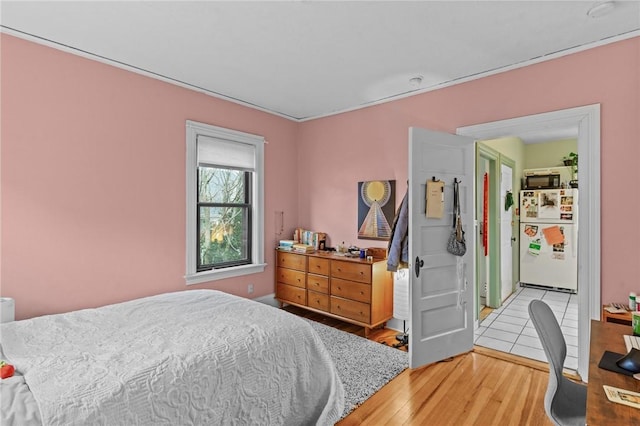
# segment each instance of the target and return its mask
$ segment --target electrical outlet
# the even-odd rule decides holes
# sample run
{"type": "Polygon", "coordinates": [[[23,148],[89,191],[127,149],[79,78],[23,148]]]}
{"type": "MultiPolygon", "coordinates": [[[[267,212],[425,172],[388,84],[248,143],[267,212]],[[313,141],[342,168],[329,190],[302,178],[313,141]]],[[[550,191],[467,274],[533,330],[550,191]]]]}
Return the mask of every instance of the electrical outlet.
{"type": "Polygon", "coordinates": [[[248,292],[249,294],[253,293],[254,289],[254,285],[252,284],[248,284],[248,292]]]}

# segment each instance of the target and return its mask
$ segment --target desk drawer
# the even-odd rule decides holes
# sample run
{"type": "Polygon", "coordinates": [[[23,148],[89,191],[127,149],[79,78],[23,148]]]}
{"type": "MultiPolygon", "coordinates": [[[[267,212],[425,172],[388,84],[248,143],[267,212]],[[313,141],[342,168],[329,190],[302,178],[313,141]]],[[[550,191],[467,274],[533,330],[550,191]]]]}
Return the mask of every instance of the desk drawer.
{"type": "Polygon", "coordinates": [[[329,295],[327,294],[318,293],[313,291],[308,291],[308,301],[307,306],[329,312],[329,295]]]}
{"type": "Polygon", "coordinates": [[[277,267],[277,282],[287,284],[298,287],[305,288],[305,278],[306,274],[303,272],[285,268],[277,267]]]}
{"type": "Polygon", "coordinates": [[[320,258],[309,256],[308,272],[310,273],[329,276],[330,266],[329,267],[330,262],[329,259],[320,258]]]}
{"type": "Polygon", "coordinates": [[[348,280],[366,283],[371,283],[371,264],[340,261],[331,261],[331,276],[348,280]]]}
{"type": "Polygon", "coordinates": [[[283,301],[287,302],[295,303],[301,305],[306,305],[306,290],[298,287],[290,286],[285,284],[277,283],[277,298],[283,301]]]}
{"type": "Polygon", "coordinates": [[[302,271],[306,271],[306,256],[297,254],[278,251],[277,254],[277,266],[302,271]]]}
{"type": "Polygon", "coordinates": [[[311,274],[307,274],[307,289],[310,290],[319,292],[324,293],[328,293],[329,287],[329,278],[325,276],[311,274]]]}
{"type": "Polygon", "coordinates": [[[358,321],[365,323],[370,323],[370,305],[365,303],[355,301],[332,296],[331,295],[330,304],[330,312],[334,314],[349,318],[358,321]]]}
{"type": "Polygon", "coordinates": [[[331,283],[331,295],[347,299],[350,299],[366,303],[370,303],[371,299],[371,285],[369,284],[358,283],[351,281],[342,280],[337,278],[332,278],[331,283]]]}

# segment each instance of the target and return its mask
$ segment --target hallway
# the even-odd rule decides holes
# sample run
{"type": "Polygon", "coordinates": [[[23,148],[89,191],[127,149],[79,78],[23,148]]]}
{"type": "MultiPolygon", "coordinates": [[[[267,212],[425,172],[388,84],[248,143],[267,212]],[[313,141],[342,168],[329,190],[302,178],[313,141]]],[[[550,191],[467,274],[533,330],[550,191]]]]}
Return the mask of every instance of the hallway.
{"type": "Polygon", "coordinates": [[[516,291],[506,300],[500,308],[494,310],[483,320],[475,331],[474,343],[477,345],[541,361],[547,362],[542,346],[528,313],[528,305],[531,300],[540,299],[549,305],[560,325],[567,345],[567,355],[564,366],[566,369],[577,370],[578,364],[578,298],[576,294],[571,294],[532,288],[518,287],[516,291]]]}

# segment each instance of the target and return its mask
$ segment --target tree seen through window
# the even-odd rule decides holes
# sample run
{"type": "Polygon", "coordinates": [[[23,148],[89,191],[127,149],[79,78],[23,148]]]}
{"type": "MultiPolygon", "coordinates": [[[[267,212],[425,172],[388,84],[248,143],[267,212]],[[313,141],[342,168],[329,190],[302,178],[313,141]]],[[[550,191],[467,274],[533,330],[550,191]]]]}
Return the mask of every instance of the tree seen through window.
{"type": "Polygon", "coordinates": [[[198,197],[199,249],[198,270],[205,270],[214,267],[234,266],[250,262],[249,255],[248,233],[250,221],[250,172],[225,168],[200,165],[198,169],[198,197]]]}

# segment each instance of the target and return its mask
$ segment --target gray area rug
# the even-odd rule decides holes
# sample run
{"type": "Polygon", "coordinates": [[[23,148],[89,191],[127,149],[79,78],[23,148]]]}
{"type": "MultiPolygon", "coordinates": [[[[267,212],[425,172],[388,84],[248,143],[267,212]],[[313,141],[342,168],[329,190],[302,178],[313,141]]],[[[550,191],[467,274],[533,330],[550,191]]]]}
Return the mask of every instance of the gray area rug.
{"type": "Polygon", "coordinates": [[[343,413],[343,418],[369,398],[387,383],[408,367],[408,354],[398,349],[368,340],[359,336],[330,327],[311,320],[308,320],[317,332],[327,348],[336,366],[339,375],[343,383],[345,392],[345,409],[343,413]]]}

